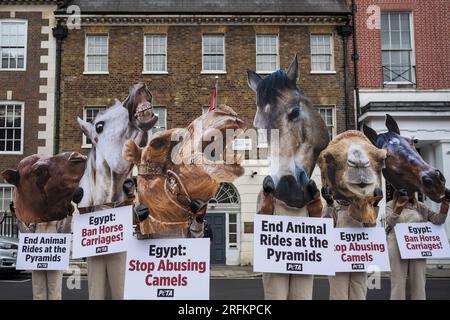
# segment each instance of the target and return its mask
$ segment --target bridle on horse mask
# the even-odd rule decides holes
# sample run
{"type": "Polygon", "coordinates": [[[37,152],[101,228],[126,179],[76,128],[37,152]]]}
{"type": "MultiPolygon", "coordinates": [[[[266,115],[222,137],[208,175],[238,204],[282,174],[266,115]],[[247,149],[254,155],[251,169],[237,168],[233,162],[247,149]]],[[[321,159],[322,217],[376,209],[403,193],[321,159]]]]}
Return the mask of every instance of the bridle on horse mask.
{"type": "Polygon", "coordinates": [[[190,223],[192,222],[193,216],[206,207],[208,201],[205,201],[201,199],[192,199],[178,174],[168,168],[165,173],[160,165],[159,167],[153,163],[148,163],[141,165],[137,165],[138,169],[138,176],[150,177],[159,176],[165,177],[164,186],[165,194],[169,201],[179,208],[185,211],[190,223]],[[177,189],[183,191],[178,193],[177,189]]]}

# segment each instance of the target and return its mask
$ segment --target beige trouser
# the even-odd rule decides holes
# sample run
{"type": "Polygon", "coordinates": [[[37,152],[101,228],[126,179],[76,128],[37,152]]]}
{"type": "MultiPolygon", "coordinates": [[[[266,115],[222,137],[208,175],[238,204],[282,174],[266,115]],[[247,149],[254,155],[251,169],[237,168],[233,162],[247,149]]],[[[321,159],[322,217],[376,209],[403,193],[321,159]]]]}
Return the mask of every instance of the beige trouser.
{"type": "Polygon", "coordinates": [[[412,300],[426,300],[426,294],[425,288],[426,282],[426,259],[402,259],[398,247],[397,242],[389,238],[389,255],[391,270],[391,300],[406,300],[406,282],[409,275],[409,281],[411,297],[412,300]]]}
{"type": "Polygon", "coordinates": [[[37,270],[32,272],[32,280],[33,300],[61,300],[62,296],[62,287],[63,271],[51,270],[37,270]]]}
{"type": "Polygon", "coordinates": [[[92,257],[87,257],[88,267],[88,278],[89,300],[105,300],[107,284],[109,284],[111,292],[111,296],[113,300],[122,300],[124,293],[125,272],[126,262],[126,252],[120,252],[122,253],[117,253],[92,257]]]}
{"type": "Polygon", "coordinates": [[[367,290],[367,274],[364,272],[339,272],[334,276],[329,276],[330,294],[330,300],[366,300],[367,290]]]}
{"type": "Polygon", "coordinates": [[[296,275],[290,274],[268,273],[263,273],[263,281],[265,300],[312,300],[313,284],[313,275],[296,275]]]}

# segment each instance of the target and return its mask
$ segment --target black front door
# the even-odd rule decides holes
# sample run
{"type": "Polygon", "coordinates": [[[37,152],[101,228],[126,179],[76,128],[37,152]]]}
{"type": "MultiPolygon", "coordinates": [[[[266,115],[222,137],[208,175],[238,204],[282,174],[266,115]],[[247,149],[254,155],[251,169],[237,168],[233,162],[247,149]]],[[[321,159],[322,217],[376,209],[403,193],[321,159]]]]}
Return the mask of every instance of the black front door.
{"type": "Polygon", "coordinates": [[[206,219],[211,226],[213,236],[212,237],[210,259],[211,264],[225,264],[226,260],[226,251],[225,224],[226,220],[225,217],[225,213],[214,213],[206,215],[206,219]]]}

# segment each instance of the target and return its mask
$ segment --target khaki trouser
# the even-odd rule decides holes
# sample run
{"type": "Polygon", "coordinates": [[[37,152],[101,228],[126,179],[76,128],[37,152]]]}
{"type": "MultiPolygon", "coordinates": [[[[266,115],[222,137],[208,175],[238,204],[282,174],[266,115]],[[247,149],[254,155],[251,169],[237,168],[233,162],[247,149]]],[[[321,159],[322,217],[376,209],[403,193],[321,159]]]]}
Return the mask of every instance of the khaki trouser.
{"type": "Polygon", "coordinates": [[[63,271],[51,270],[37,270],[32,272],[32,280],[33,300],[61,300],[62,296],[62,287],[63,271]]]}
{"type": "Polygon", "coordinates": [[[366,300],[367,290],[367,274],[364,272],[339,272],[334,276],[329,276],[330,294],[330,300],[366,300]]]}
{"type": "Polygon", "coordinates": [[[297,275],[289,274],[267,273],[263,273],[263,281],[265,300],[312,300],[313,284],[313,275],[297,275]]]}
{"type": "Polygon", "coordinates": [[[405,300],[406,296],[406,281],[409,276],[410,291],[412,300],[426,300],[426,294],[425,288],[426,282],[426,259],[401,259],[401,257],[396,240],[391,238],[395,238],[394,234],[388,236],[388,243],[389,255],[391,270],[391,300],[405,300]]]}
{"type": "Polygon", "coordinates": [[[88,265],[88,278],[89,300],[104,300],[106,295],[106,288],[108,283],[112,294],[111,295],[113,300],[122,300],[124,293],[125,272],[126,262],[126,252],[120,252],[122,253],[117,253],[92,257],[87,257],[88,265]]]}

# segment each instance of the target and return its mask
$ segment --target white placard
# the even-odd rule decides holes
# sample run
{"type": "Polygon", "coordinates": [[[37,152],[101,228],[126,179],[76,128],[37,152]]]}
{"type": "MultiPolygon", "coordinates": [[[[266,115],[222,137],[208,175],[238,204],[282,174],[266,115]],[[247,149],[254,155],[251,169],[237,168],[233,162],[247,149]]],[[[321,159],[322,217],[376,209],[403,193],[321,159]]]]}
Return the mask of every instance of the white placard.
{"type": "Polygon", "coordinates": [[[164,239],[132,240],[128,245],[124,295],[125,299],[158,299],[191,300],[209,300],[210,274],[210,238],[200,238],[198,239],[164,239]]]}
{"type": "Polygon", "coordinates": [[[233,141],[232,146],[232,150],[237,151],[243,151],[252,150],[252,140],[248,138],[239,138],[234,140],[233,141]]]}
{"type": "Polygon", "coordinates": [[[126,206],[73,216],[73,259],[78,258],[102,255],[126,251],[128,242],[132,239],[133,230],[132,227],[132,206],[126,206]]]}
{"type": "Polygon", "coordinates": [[[71,234],[55,233],[19,233],[19,244],[16,267],[17,270],[65,270],[69,269],[71,238],[71,234]]]}
{"type": "Polygon", "coordinates": [[[315,218],[269,215],[261,215],[259,214],[255,216],[254,227],[254,272],[261,272],[283,273],[294,274],[329,275],[334,275],[335,273],[332,267],[334,255],[333,254],[333,245],[331,242],[333,238],[333,223],[332,219],[324,218],[315,218]]]}
{"type": "Polygon", "coordinates": [[[336,272],[341,272],[386,271],[390,271],[389,257],[385,231],[384,228],[375,227],[371,228],[334,228],[334,251],[336,256],[335,269],[336,272]]]}
{"type": "Polygon", "coordinates": [[[450,258],[450,248],[444,225],[435,225],[429,222],[423,223],[398,223],[394,228],[397,241],[402,259],[435,259],[450,258]]]}

